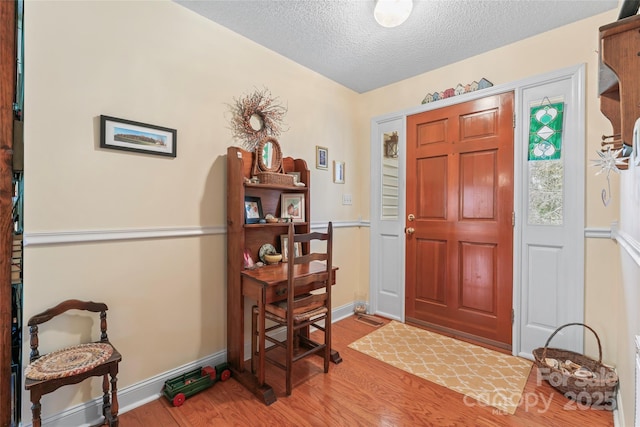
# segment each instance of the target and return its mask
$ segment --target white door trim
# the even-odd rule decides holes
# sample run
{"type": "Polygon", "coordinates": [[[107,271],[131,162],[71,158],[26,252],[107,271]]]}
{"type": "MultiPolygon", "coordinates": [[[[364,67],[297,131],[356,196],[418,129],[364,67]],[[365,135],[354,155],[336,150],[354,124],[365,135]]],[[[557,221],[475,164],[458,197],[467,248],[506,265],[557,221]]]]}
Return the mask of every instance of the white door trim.
{"type": "MultiPolygon", "coordinates": [[[[585,64],[580,64],[540,75],[449,98],[399,111],[371,118],[371,147],[378,143],[380,125],[388,121],[400,119],[405,123],[407,116],[510,91],[515,91],[514,111],[518,112],[522,110],[521,90],[527,87],[540,85],[557,80],[569,78],[575,79],[578,89],[578,104],[580,121],[578,138],[584,142],[585,137],[584,126],[584,98],[585,64]]],[[[515,120],[514,147],[514,207],[516,222],[514,229],[513,256],[514,267],[513,288],[513,308],[515,313],[513,328],[513,354],[519,354],[521,339],[520,335],[522,299],[520,276],[523,261],[521,248],[522,242],[522,222],[519,218],[524,218],[522,194],[523,182],[523,168],[519,160],[523,154],[523,140],[519,131],[528,118],[517,116],[515,120]]],[[[380,217],[379,201],[380,194],[379,177],[381,169],[378,156],[371,152],[371,224],[370,285],[369,293],[371,313],[377,313],[379,284],[376,280],[377,271],[373,268],[381,263],[379,248],[375,247],[373,236],[380,232],[379,225],[374,219],[380,217]]],[[[403,248],[400,269],[403,276],[397,275],[396,280],[404,284],[404,270],[405,256],[403,248]]],[[[406,176],[406,162],[400,161],[400,176],[406,176]]],[[[404,298],[402,298],[402,319],[404,319],[404,298]]],[[[584,188],[584,173],[575,179],[581,179],[584,188]]],[[[403,233],[403,224],[397,232],[403,233]]],[[[402,206],[402,219],[404,219],[404,206],[402,206]]],[[[584,267],[580,273],[581,278],[584,274],[584,267]]],[[[406,188],[403,181],[402,189],[406,188]]],[[[584,230],[584,217],[582,221],[584,230]]],[[[584,254],[582,258],[584,266],[584,254]]]]}
{"type": "Polygon", "coordinates": [[[376,189],[371,191],[370,244],[370,274],[369,311],[384,317],[404,322],[405,316],[405,284],[405,272],[404,265],[405,255],[404,232],[406,173],[406,115],[395,115],[371,122],[371,186],[376,189]],[[398,195],[397,218],[382,217],[382,190],[383,184],[382,145],[383,133],[398,131],[398,195]]]}
{"type": "MultiPolygon", "coordinates": [[[[560,326],[567,323],[584,321],[584,288],[585,178],[584,174],[585,144],[585,66],[581,65],[572,73],[534,80],[529,84],[523,84],[517,89],[518,103],[518,114],[522,115],[516,136],[517,146],[522,152],[516,155],[516,165],[520,166],[520,172],[515,176],[520,180],[517,205],[520,213],[516,218],[518,227],[519,243],[514,252],[514,285],[514,308],[518,314],[515,318],[513,349],[515,355],[532,359],[531,350],[544,346],[546,339],[560,326]],[[527,153],[522,151],[527,146],[529,107],[527,99],[539,99],[560,94],[564,97],[565,111],[563,134],[564,189],[563,212],[564,222],[557,226],[531,226],[527,224],[527,153]],[[544,258],[557,267],[557,271],[550,269],[547,276],[538,268],[544,258]],[[544,292],[545,285],[552,293],[544,292]],[[563,282],[565,286],[552,286],[563,282]],[[544,302],[539,301],[543,295],[544,302]]],[[[584,349],[584,331],[579,328],[570,328],[557,335],[551,345],[582,353],[584,349]]]]}

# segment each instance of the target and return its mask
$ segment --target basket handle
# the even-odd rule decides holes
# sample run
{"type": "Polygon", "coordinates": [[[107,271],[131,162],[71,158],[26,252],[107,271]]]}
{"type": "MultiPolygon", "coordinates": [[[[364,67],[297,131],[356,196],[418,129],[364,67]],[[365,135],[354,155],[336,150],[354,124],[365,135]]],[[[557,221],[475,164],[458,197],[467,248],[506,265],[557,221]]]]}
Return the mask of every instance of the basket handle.
{"type": "Polygon", "coordinates": [[[602,365],[602,351],[600,339],[594,329],[582,323],[568,323],[557,328],[553,333],[548,339],[545,344],[542,356],[543,362],[546,357],[547,348],[551,340],[559,331],[568,326],[583,326],[591,331],[594,335],[597,341],[599,353],[598,365],[602,365]]]}

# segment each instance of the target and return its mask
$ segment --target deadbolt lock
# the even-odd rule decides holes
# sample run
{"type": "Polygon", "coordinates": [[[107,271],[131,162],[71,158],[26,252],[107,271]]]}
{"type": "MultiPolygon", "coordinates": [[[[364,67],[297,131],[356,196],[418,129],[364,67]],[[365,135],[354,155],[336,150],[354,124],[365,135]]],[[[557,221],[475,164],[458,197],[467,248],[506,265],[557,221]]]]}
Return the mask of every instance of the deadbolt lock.
{"type": "Polygon", "coordinates": [[[415,215],[413,214],[409,214],[408,217],[408,221],[414,221],[415,219],[415,215]]]}

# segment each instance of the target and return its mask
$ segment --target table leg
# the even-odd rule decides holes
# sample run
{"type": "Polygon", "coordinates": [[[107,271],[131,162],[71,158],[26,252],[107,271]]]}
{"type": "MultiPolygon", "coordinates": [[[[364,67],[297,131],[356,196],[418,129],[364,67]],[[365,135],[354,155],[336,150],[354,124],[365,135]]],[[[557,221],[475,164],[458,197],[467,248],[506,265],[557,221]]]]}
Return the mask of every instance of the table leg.
{"type": "Polygon", "coordinates": [[[265,338],[265,307],[264,300],[258,302],[258,369],[258,385],[264,385],[265,381],[265,351],[266,347],[265,338]]]}
{"type": "Polygon", "coordinates": [[[275,402],[277,399],[274,391],[272,387],[265,383],[260,385],[256,376],[251,373],[250,370],[245,370],[240,372],[232,368],[232,378],[233,378],[250,391],[264,403],[268,406],[275,402]]]}

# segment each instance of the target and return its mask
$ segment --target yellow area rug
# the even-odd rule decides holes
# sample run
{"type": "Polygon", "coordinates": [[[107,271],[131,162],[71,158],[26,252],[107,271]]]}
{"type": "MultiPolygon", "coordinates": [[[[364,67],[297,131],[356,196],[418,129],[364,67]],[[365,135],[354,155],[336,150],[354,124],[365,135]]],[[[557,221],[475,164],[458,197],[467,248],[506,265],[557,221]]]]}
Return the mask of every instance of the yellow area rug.
{"type": "MultiPolygon", "coordinates": [[[[417,376],[443,386],[510,414],[514,414],[519,403],[525,385],[533,363],[521,358],[504,354],[395,321],[392,321],[386,325],[350,344],[349,347],[417,376]]],[[[478,404],[472,400],[469,400],[469,405],[478,404]]]]}

